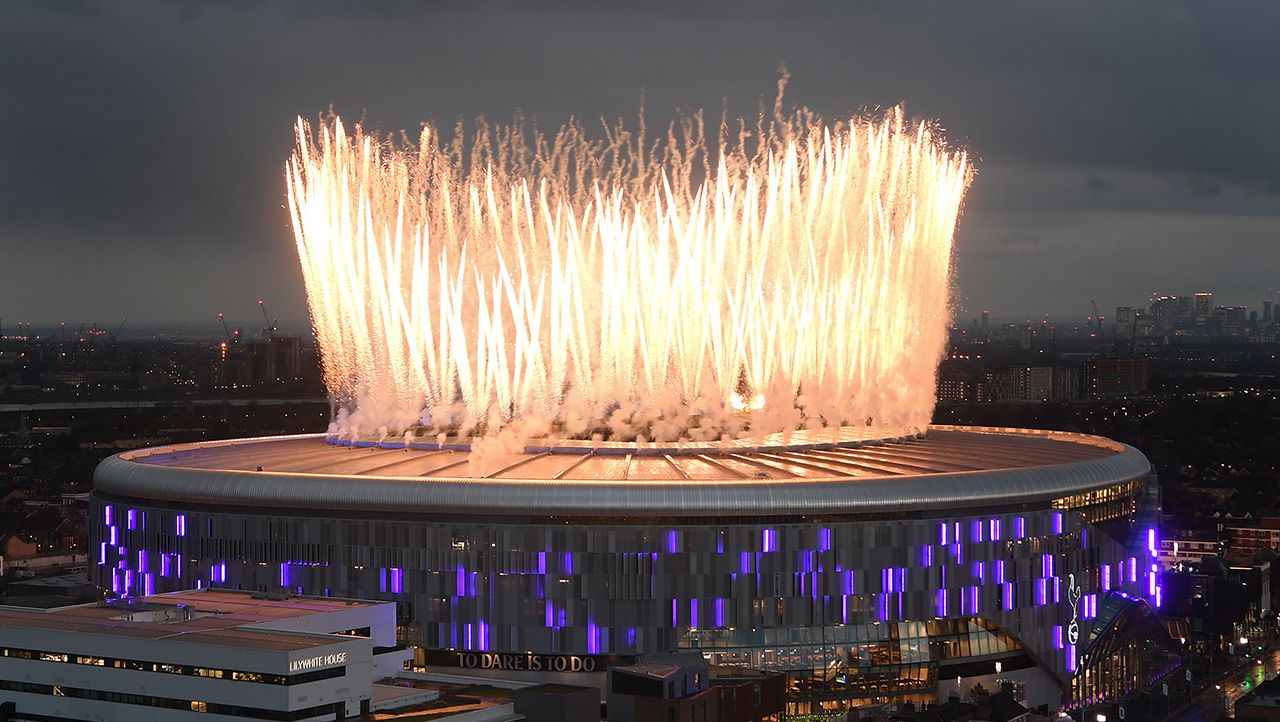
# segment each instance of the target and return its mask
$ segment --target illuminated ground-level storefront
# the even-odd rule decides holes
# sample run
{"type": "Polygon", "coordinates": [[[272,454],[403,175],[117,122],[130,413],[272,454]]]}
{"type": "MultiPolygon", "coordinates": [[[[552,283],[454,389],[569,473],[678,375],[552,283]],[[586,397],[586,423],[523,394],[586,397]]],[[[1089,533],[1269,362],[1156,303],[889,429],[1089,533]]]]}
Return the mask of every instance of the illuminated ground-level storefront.
{"type": "Polygon", "coordinates": [[[1011,430],[936,428],[920,438],[691,452],[677,449],[534,450],[474,477],[451,476],[467,467],[467,450],[337,446],[315,437],[220,442],[130,452],[105,461],[95,477],[91,538],[98,557],[90,568],[99,584],[124,596],[199,584],[397,601],[402,642],[421,648],[420,662],[519,676],[602,675],[611,660],[625,663],[647,653],[697,648],[720,663],[756,666],[789,674],[791,715],[820,714],[889,699],[930,701],[971,683],[1007,677],[1026,688],[1028,705],[1052,711],[1071,704],[1072,681],[1110,593],[1158,600],[1160,583],[1150,569],[1156,533],[1138,527],[1150,465],[1138,450],[1097,437],[1011,430]]]}

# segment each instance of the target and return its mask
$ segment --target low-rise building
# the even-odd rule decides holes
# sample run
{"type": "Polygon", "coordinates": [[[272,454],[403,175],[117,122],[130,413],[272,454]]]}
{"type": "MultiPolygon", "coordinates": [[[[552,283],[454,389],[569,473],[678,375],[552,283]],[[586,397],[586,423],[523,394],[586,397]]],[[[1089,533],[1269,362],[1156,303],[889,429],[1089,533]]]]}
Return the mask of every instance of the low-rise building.
{"type": "Polygon", "coordinates": [[[1270,680],[1259,685],[1252,691],[1237,700],[1235,706],[1235,719],[1241,722],[1280,722],[1280,680],[1270,680]]]}
{"type": "Polygon", "coordinates": [[[1162,569],[1166,571],[1177,568],[1188,563],[1197,564],[1208,558],[1218,557],[1222,554],[1223,546],[1218,540],[1206,538],[1175,538],[1173,539],[1160,539],[1159,544],[1157,559],[1162,569]]]}
{"type": "Polygon", "coordinates": [[[13,719],[121,722],[272,720],[333,720],[370,712],[374,681],[399,673],[410,653],[395,646],[395,604],[312,597],[277,596],[205,589],[45,610],[0,606],[0,686],[4,700],[14,703],[13,719]]]}
{"type": "Polygon", "coordinates": [[[608,671],[608,718],[610,722],[666,722],[670,720],[695,720],[699,722],[772,722],[780,719],[785,706],[785,675],[778,672],[766,672],[742,668],[710,667],[700,653],[684,653],[647,656],[635,664],[613,667],[608,671]]]}

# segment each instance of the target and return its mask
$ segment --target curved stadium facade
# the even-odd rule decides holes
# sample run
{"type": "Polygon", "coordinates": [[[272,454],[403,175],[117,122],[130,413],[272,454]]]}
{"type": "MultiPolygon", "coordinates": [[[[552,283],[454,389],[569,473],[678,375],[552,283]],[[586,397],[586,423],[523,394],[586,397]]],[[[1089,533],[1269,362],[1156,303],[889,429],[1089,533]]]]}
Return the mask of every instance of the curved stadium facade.
{"type": "Polygon", "coordinates": [[[1098,437],[1026,430],[935,427],[921,436],[885,440],[793,438],[784,444],[682,446],[564,444],[498,457],[451,445],[355,442],[300,436],[177,445],[117,454],[96,472],[90,536],[99,560],[91,568],[97,583],[123,596],[209,586],[398,601],[401,641],[417,647],[417,663],[545,679],[594,674],[649,652],[697,649],[715,663],[786,671],[789,717],[813,719],[876,701],[932,700],[978,682],[991,689],[1004,679],[1023,689],[1029,706],[1066,710],[1123,695],[1168,673],[1178,661],[1152,614],[1161,593],[1152,567],[1156,515],[1148,461],[1138,450],[1098,437]]]}

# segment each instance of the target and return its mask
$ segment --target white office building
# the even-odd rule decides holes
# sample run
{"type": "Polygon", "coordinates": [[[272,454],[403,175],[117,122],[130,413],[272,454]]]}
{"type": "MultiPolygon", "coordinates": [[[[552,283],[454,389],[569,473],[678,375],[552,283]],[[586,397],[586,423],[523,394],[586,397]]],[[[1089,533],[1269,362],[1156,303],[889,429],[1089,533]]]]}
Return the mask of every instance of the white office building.
{"type": "Polygon", "coordinates": [[[222,590],[178,592],[47,610],[0,607],[0,703],[13,719],[40,721],[165,722],[183,720],[242,722],[246,720],[341,720],[370,710],[374,681],[399,673],[410,652],[396,648],[396,604],[314,597],[274,596],[222,590]]]}

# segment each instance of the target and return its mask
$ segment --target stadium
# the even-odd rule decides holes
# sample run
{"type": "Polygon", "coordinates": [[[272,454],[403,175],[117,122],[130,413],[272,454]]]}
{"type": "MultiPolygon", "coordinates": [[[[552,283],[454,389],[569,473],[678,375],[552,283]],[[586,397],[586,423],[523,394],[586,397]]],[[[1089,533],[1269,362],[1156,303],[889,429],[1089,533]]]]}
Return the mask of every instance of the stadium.
{"type": "Polygon", "coordinates": [[[714,664],[782,670],[788,674],[788,719],[819,719],[878,702],[933,701],[980,684],[989,690],[1011,683],[1034,709],[1070,711],[1127,694],[1173,671],[1179,658],[1153,615],[1161,594],[1153,565],[1158,505],[1148,459],[1131,447],[1095,436],[1030,430],[933,426],[923,434],[882,438],[860,427],[711,443],[561,442],[477,458],[466,444],[362,441],[313,435],[185,444],[126,452],[105,460],[96,471],[90,534],[97,560],[91,572],[97,583],[123,597],[206,587],[396,601],[401,643],[414,647],[417,665],[515,677],[601,684],[605,668],[653,652],[698,649],[714,664]]]}

